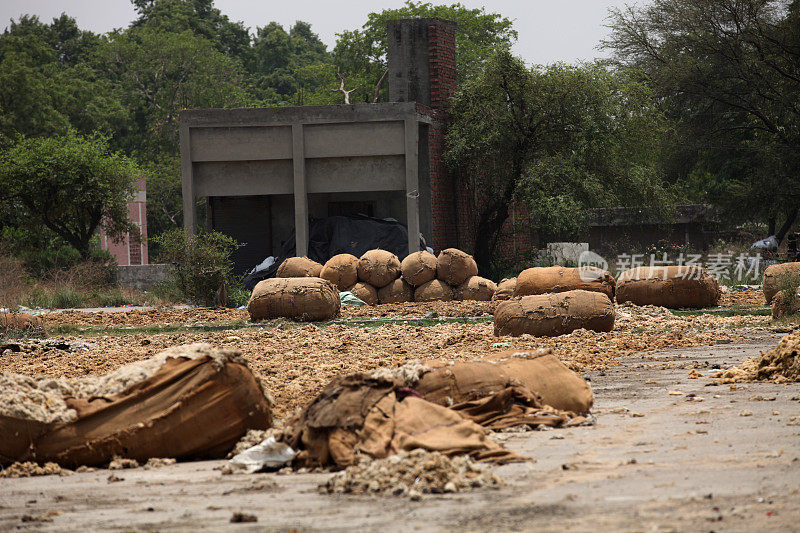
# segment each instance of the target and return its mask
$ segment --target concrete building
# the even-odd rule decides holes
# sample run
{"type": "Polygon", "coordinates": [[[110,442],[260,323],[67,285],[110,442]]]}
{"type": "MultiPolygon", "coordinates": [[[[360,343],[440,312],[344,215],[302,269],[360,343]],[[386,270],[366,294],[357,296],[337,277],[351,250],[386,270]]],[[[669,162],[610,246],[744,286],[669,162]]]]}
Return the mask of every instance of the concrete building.
{"type": "Polygon", "coordinates": [[[119,266],[144,265],[148,264],[146,201],[146,183],[144,178],[140,178],[137,183],[137,191],[134,197],[128,204],[128,211],[130,220],[139,227],[141,238],[137,235],[126,234],[119,239],[115,240],[106,235],[104,231],[100,230],[100,248],[106,250],[114,257],[119,266]]]}
{"type": "Polygon", "coordinates": [[[408,226],[409,250],[417,250],[420,233],[436,249],[457,245],[456,218],[454,187],[442,160],[446,105],[456,88],[455,23],[439,19],[403,19],[388,22],[389,103],[245,109],[189,110],[181,114],[180,133],[184,218],[187,231],[197,231],[196,200],[205,197],[207,208],[205,227],[223,232],[246,244],[235,259],[237,271],[242,271],[279,252],[282,243],[295,229],[297,256],[306,254],[309,217],[356,214],[397,219],[408,226]]]}

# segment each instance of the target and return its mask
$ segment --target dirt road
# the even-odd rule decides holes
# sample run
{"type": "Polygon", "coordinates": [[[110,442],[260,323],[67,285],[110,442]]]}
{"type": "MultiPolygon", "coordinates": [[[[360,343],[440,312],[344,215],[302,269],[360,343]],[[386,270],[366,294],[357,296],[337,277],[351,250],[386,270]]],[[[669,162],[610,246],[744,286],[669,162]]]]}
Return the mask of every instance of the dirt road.
{"type": "Polygon", "coordinates": [[[510,449],[535,458],[535,463],[506,465],[495,469],[508,483],[501,489],[449,495],[427,496],[417,503],[401,498],[318,494],[317,487],[329,474],[291,474],[221,475],[217,469],[224,461],[179,464],[152,470],[97,471],[66,476],[0,480],[0,530],[192,530],[201,528],[270,531],[304,530],[477,531],[497,530],[590,531],[800,531],[800,425],[795,425],[800,413],[800,387],[793,385],[758,384],[707,386],[713,365],[730,366],[775,345],[781,335],[766,335],[747,343],[688,348],[622,358],[622,365],[602,372],[588,372],[596,395],[596,426],[500,435],[510,449]],[[236,510],[257,516],[257,523],[232,524],[228,521],[236,510]],[[687,377],[692,368],[705,376],[695,380],[687,377]],[[109,482],[110,473],[123,480],[109,482]]]}

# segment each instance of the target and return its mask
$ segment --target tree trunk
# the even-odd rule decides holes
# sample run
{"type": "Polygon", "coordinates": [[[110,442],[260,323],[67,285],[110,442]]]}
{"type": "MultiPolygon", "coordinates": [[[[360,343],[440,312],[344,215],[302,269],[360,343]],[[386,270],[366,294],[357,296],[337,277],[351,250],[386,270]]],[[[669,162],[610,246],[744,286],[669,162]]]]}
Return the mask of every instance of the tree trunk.
{"type": "Polygon", "coordinates": [[[797,218],[798,214],[798,208],[794,207],[789,213],[786,220],[779,230],[775,235],[779,245],[781,244],[786,235],[789,231],[797,218]]]}
{"type": "Polygon", "coordinates": [[[768,229],[767,236],[770,236],[775,235],[776,231],[776,218],[771,216],[768,220],[768,229]]]}
{"type": "Polygon", "coordinates": [[[491,264],[494,258],[494,254],[502,228],[509,216],[508,207],[508,203],[495,204],[488,208],[480,215],[476,233],[475,252],[474,257],[478,266],[479,272],[489,274],[491,271],[491,264]]]}

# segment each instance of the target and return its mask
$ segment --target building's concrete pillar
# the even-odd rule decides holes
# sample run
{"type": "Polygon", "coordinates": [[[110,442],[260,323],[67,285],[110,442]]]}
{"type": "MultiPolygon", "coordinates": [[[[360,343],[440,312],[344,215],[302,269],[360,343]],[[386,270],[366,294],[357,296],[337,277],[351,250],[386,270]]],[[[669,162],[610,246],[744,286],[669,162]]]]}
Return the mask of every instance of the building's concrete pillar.
{"type": "Polygon", "coordinates": [[[192,235],[196,234],[197,229],[196,222],[196,202],[193,178],[192,159],[190,145],[189,127],[185,124],[180,124],[180,145],[181,159],[182,189],[184,228],[187,233],[192,235]]]}
{"type": "Polygon", "coordinates": [[[307,255],[308,241],[308,204],[306,188],[304,145],[303,127],[302,124],[292,124],[293,148],[294,205],[295,217],[296,256],[301,257],[307,255]]]}
{"type": "Polygon", "coordinates": [[[405,118],[405,166],[407,221],[409,254],[419,250],[420,225],[419,220],[419,165],[418,161],[419,153],[419,130],[417,121],[412,118],[405,118]]]}

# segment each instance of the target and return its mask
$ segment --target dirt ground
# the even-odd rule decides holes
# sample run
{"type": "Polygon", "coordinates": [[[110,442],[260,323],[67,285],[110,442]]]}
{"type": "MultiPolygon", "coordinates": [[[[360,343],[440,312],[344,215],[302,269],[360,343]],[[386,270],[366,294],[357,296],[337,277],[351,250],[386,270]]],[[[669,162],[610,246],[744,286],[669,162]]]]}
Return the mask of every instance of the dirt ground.
{"type": "Polygon", "coordinates": [[[781,335],[750,330],[745,341],[674,349],[619,357],[619,365],[586,371],[596,397],[594,426],[497,435],[510,449],[536,459],[533,463],[513,464],[492,469],[507,482],[501,489],[422,497],[421,502],[395,497],[320,494],[316,488],[331,474],[220,474],[221,461],[186,463],[149,470],[139,469],[0,480],[0,530],[121,530],[132,531],[222,529],[281,531],[329,530],[512,531],[544,530],[549,531],[798,531],[800,511],[800,386],[762,383],[710,387],[712,367],[728,367],[775,345],[781,335]],[[232,514],[239,511],[258,517],[255,523],[230,524],[232,514]],[[691,370],[699,371],[704,377],[688,379],[691,370]]]}

